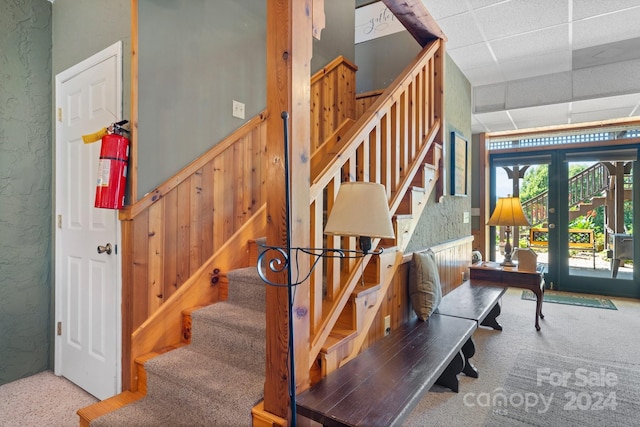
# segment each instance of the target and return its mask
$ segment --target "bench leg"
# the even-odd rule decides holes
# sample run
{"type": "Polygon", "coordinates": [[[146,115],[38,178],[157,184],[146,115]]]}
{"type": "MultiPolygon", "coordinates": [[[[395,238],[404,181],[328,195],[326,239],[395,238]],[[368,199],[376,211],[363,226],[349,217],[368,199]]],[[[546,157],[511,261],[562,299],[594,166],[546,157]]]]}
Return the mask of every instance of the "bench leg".
{"type": "Polygon", "coordinates": [[[466,375],[473,378],[478,378],[479,374],[475,366],[471,363],[469,359],[474,356],[475,352],[475,345],[472,339],[473,338],[469,338],[462,348],[462,352],[464,357],[464,366],[462,372],[466,375]]]}
{"type": "Polygon", "coordinates": [[[463,370],[464,364],[464,357],[461,350],[459,351],[435,383],[441,386],[446,387],[457,393],[459,390],[459,384],[457,376],[463,370]]]}
{"type": "Polygon", "coordinates": [[[495,305],[481,323],[482,326],[487,326],[492,328],[495,330],[503,331],[503,327],[499,323],[496,318],[500,315],[501,311],[500,303],[496,303],[495,305]]]}

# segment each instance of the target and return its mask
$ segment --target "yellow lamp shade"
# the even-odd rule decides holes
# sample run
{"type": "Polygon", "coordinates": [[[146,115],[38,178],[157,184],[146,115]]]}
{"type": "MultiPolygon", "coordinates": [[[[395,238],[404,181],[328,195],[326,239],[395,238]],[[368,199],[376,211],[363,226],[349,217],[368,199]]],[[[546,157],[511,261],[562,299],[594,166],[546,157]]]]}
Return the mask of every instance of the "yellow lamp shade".
{"type": "Polygon", "coordinates": [[[520,201],[518,197],[503,197],[498,199],[496,206],[487,224],[490,226],[529,226],[530,224],[524,214],[520,201]]]}

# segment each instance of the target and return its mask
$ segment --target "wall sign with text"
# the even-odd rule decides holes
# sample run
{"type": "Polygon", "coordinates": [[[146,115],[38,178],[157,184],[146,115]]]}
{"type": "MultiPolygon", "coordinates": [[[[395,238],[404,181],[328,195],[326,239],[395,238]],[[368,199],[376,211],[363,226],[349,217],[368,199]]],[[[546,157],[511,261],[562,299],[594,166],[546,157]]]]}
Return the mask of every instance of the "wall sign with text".
{"type": "Polygon", "coordinates": [[[361,7],[355,9],[355,44],[363,42],[405,30],[404,26],[400,23],[384,3],[380,1],[361,7]]]}

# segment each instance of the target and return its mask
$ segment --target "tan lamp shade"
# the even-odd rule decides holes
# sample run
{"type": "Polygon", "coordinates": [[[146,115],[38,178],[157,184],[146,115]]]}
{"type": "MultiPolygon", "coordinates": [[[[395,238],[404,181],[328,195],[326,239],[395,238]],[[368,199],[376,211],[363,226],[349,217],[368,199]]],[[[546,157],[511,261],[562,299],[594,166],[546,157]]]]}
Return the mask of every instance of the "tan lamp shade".
{"type": "Polygon", "coordinates": [[[324,233],[328,235],[357,236],[364,236],[376,238],[395,238],[394,230],[391,221],[385,187],[379,183],[361,182],[346,182],[341,184],[336,198],[326,223],[324,233]]]}
{"type": "Polygon", "coordinates": [[[530,224],[524,214],[520,201],[518,197],[503,197],[498,199],[495,209],[486,225],[493,226],[529,226],[530,224]]]}

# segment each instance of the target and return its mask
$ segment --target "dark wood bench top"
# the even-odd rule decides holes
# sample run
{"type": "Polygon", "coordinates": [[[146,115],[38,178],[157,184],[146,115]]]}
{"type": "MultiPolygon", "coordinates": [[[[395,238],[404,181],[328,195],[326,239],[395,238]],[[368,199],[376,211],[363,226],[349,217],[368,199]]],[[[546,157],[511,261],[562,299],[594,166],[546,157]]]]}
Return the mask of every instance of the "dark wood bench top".
{"type": "Polygon", "coordinates": [[[373,345],[344,366],[324,378],[310,389],[297,396],[297,413],[328,426],[399,426],[447,367],[478,326],[475,320],[433,314],[426,323],[415,319],[394,330],[391,334],[373,345]]]}
{"type": "Polygon", "coordinates": [[[474,320],[481,324],[505,292],[507,288],[500,286],[478,285],[474,285],[468,280],[452,291],[445,295],[435,312],[444,315],[464,318],[474,320]]]}

